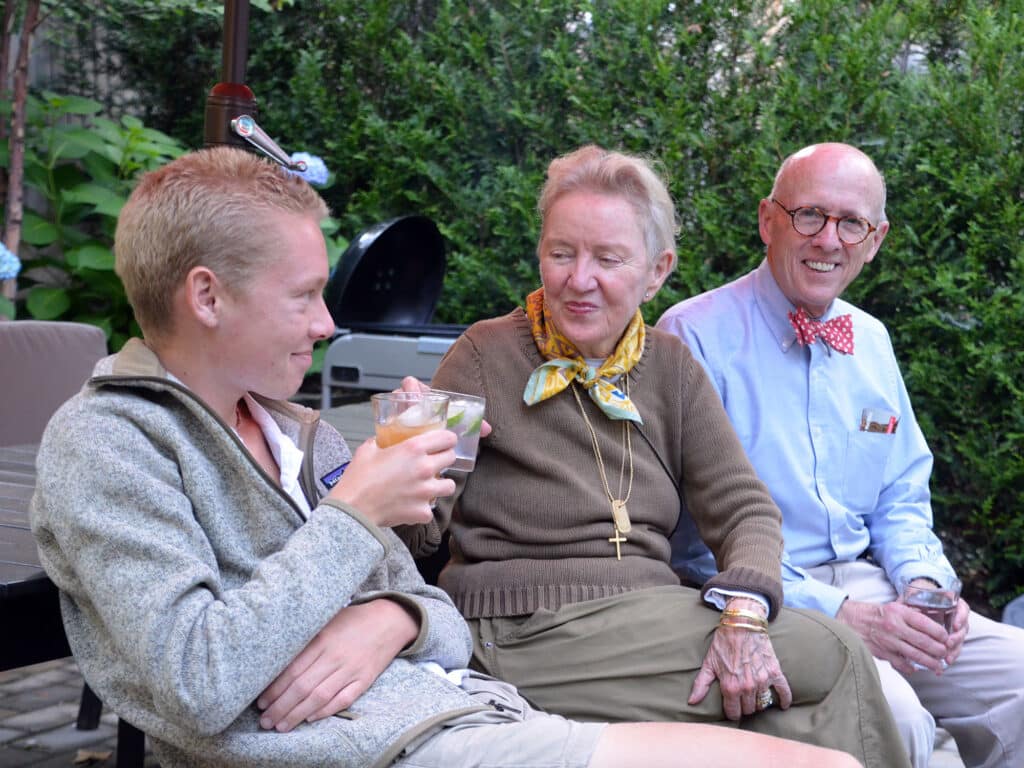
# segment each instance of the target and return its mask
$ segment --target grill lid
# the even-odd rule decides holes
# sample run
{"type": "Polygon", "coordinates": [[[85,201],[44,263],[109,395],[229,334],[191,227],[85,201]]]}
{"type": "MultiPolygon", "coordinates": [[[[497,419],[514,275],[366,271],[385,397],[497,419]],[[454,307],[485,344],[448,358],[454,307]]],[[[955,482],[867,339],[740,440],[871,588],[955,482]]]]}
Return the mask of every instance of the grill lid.
{"type": "Polygon", "coordinates": [[[427,216],[410,215],[392,219],[367,229],[351,242],[341,257],[325,288],[325,300],[336,325],[341,327],[370,329],[376,326],[391,327],[423,326],[430,322],[442,288],[446,262],[444,240],[436,225],[427,216]]]}

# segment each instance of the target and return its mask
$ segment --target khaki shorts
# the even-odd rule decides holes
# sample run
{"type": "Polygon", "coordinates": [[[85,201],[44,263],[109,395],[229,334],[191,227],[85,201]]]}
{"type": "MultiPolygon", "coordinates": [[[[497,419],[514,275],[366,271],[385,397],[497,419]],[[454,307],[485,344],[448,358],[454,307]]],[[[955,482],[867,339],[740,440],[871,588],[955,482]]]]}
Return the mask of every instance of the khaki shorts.
{"type": "Polygon", "coordinates": [[[495,705],[494,709],[462,716],[447,722],[440,730],[431,732],[410,744],[392,764],[396,768],[568,768],[586,768],[605,727],[606,723],[581,723],[535,710],[519,694],[515,687],[492,678],[475,676],[466,679],[461,686],[480,702],[495,705]]]}

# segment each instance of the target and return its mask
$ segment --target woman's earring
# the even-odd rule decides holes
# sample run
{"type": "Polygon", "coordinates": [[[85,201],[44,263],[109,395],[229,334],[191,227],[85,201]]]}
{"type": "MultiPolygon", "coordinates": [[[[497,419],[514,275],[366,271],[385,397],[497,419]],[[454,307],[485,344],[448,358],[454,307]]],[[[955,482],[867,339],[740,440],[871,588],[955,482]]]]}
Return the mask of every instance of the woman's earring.
{"type": "Polygon", "coordinates": [[[644,300],[649,300],[651,295],[650,292],[651,291],[646,291],[643,296],[644,300]]]}

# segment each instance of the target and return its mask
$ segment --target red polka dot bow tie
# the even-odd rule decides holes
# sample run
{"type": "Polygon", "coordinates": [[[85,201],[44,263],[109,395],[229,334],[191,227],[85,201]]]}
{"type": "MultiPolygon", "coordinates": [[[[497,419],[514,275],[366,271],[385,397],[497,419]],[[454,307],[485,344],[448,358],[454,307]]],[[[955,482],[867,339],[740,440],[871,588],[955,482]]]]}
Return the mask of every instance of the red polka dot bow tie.
{"type": "Polygon", "coordinates": [[[796,333],[797,341],[802,345],[810,345],[819,337],[830,347],[841,353],[852,355],[854,351],[854,344],[851,314],[839,316],[823,322],[809,318],[802,307],[793,312],[789,312],[788,317],[796,333]]]}

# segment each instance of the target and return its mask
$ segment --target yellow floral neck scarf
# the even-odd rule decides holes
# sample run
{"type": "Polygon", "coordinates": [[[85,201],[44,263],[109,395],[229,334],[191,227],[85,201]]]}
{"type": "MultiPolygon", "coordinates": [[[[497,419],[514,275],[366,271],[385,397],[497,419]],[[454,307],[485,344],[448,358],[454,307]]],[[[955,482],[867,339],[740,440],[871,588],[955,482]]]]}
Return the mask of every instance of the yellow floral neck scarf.
{"type": "Polygon", "coordinates": [[[527,296],[525,312],[530,320],[533,337],[539,351],[546,361],[532,372],[522,397],[527,405],[533,405],[557,394],[567,388],[575,380],[581,383],[591,398],[610,419],[635,421],[642,424],[642,420],[635,406],[624,392],[607,380],[627,373],[641,357],[645,341],[645,328],[642,316],[638,309],[613,353],[596,369],[588,364],[570,340],[560,333],[551,320],[545,308],[543,287],[527,296]]]}

